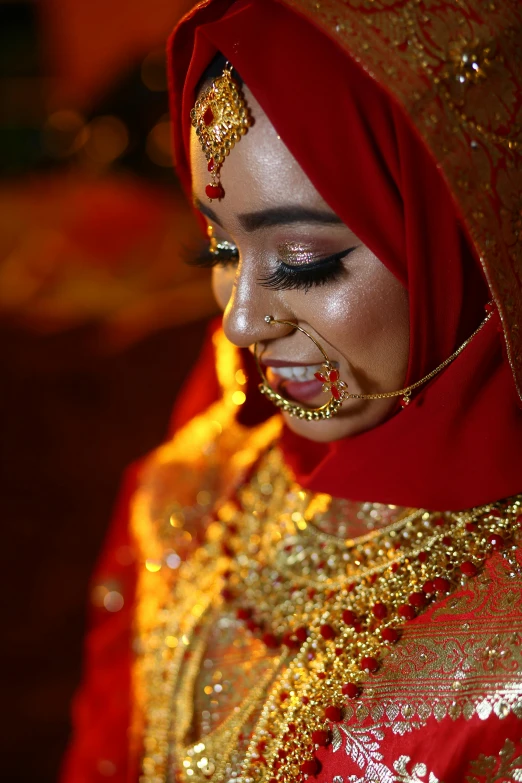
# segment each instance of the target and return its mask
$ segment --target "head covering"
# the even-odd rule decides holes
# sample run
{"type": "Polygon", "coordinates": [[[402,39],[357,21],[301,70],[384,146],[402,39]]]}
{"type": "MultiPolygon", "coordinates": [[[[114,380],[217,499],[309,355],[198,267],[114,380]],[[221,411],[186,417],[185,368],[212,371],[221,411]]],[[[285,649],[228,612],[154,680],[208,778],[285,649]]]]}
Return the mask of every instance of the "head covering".
{"type": "MultiPolygon", "coordinates": [[[[466,155],[474,165],[458,157],[463,135],[471,128],[464,106],[459,125],[447,128],[433,94],[422,93],[417,61],[408,51],[417,46],[414,10],[405,33],[386,48],[382,42],[402,29],[396,18],[401,12],[381,7],[372,17],[356,0],[322,3],[264,0],[214,0],[198,7],[178,28],[171,40],[171,84],[176,159],[183,184],[190,189],[189,149],[190,115],[199,78],[218,50],[238,69],[295,158],[328,204],[409,290],[410,356],[406,385],[420,379],[448,357],[478,327],[492,291],[500,308],[508,336],[509,357],[502,340],[500,319],[496,316],[449,367],[419,393],[410,406],[371,431],[322,446],[287,432],[282,445],[302,485],[338,496],[438,509],[466,508],[519,492],[522,487],[522,414],[518,407],[514,379],[517,375],[516,318],[521,316],[521,262],[508,253],[507,230],[500,231],[506,221],[495,188],[507,171],[513,179],[512,159],[518,152],[502,142],[501,129],[509,141],[510,125],[493,132],[482,119],[483,136],[469,140],[466,155]],[[469,192],[477,188],[475,217],[469,209],[469,192]],[[485,141],[497,148],[497,172],[485,141]],[[377,51],[370,51],[371,36],[362,31],[374,28],[377,51]]],[[[473,40],[472,52],[464,39],[452,50],[450,2],[430,18],[457,83],[482,90],[476,111],[486,112],[492,97],[463,65],[471,58],[487,82],[490,70],[498,82],[497,43],[488,47],[473,40]]],[[[451,96],[452,81],[441,66],[438,77],[457,112],[459,96],[451,96]]]]}

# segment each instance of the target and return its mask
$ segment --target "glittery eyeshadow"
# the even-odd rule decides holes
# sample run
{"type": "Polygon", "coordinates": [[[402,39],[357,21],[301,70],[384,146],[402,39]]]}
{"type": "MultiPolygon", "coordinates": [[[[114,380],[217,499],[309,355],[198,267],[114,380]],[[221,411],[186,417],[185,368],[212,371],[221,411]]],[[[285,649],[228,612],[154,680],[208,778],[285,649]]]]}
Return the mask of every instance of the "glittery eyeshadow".
{"type": "Polygon", "coordinates": [[[287,265],[298,266],[311,263],[317,260],[309,245],[307,245],[300,243],[287,243],[278,246],[277,251],[280,260],[287,265]]]}

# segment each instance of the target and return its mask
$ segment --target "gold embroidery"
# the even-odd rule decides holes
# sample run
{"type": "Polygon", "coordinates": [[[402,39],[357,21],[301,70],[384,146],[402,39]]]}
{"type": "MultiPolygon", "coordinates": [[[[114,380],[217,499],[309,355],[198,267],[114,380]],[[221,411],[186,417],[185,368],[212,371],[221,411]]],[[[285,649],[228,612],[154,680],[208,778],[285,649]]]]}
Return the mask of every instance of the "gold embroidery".
{"type": "Polygon", "coordinates": [[[470,763],[470,771],[472,774],[466,777],[466,783],[507,783],[510,781],[514,781],[518,782],[522,781],[522,750],[516,747],[512,741],[507,739],[498,756],[487,756],[481,753],[477,760],[470,763]]]}
{"type": "Polygon", "coordinates": [[[286,4],[298,10],[336,41],[374,78],[392,92],[414,124],[441,167],[464,217],[500,312],[511,366],[519,394],[522,400],[522,281],[520,275],[522,264],[521,188],[519,171],[522,146],[522,105],[521,88],[522,58],[522,7],[517,0],[487,3],[482,0],[404,0],[285,0],[286,4]]]}
{"type": "Polygon", "coordinates": [[[395,779],[397,783],[442,783],[431,771],[426,779],[428,773],[426,765],[422,763],[418,763],[413,766],[411,773],[406,769],[410,761],[409,757],[405,756],[401,756],[394,764],[394,769],[398,775],[395,779]]]}

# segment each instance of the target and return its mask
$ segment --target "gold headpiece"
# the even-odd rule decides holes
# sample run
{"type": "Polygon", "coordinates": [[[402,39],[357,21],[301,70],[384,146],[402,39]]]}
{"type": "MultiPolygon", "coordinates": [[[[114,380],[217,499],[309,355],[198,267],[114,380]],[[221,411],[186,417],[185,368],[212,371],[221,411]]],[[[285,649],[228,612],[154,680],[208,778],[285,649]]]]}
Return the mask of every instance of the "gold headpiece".
{"type": "Polygon", "coordinates": [[[232,78],[232,67],[228,62],[221,76],[215,79],[210,86],[200,96],[190,114],[192,122],[208,163],[208,169],[211,174],[211,181],[204,190],[210,200],[224,198],[224,190],[220,180],[221,166],[233,147],[247,131],[253,122],[239,84],[232,78]]]}

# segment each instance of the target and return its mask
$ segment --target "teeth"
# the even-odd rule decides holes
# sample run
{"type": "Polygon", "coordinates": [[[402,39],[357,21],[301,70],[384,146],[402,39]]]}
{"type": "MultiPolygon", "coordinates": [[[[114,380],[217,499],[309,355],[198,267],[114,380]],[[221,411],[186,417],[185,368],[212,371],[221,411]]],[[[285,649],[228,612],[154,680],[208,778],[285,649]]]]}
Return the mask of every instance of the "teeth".
{"type": "Polygon", "coordinates": [[[301,382],[315,380],[314,373],[321,371],[322,364],[316,364],[318,365],[294,366],[271,368],[272,372],[287,380],[292,380],[301,382]]]}

